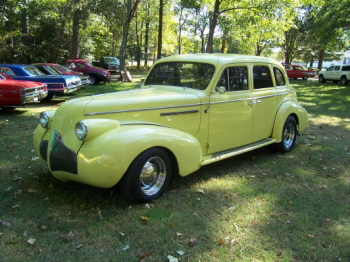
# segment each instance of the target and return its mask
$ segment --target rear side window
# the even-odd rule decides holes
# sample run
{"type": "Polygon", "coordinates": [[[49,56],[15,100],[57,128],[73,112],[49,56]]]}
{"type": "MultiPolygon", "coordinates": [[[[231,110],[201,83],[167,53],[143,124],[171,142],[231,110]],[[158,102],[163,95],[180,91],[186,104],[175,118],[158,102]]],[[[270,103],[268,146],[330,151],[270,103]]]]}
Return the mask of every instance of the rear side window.
{"type": "Polygon", "coordinates": [[[285,79],[283,73],[279,70],[281,69],[275,68],[273,69],[276,82],[276,85],[279,86],[284,86],[285,84],[285,79]]]}
{"type": "Polygon", "coordinates": [[[269,88],[273,87],[273,84],[271,74],[268,66],[254,66],[253,69],[254,88],[254,89],[269,88]]]}
{"type": "Polygon", "coordinates": [[[343,66],[342,71],[350,71],[350,66],[343,66]]]}

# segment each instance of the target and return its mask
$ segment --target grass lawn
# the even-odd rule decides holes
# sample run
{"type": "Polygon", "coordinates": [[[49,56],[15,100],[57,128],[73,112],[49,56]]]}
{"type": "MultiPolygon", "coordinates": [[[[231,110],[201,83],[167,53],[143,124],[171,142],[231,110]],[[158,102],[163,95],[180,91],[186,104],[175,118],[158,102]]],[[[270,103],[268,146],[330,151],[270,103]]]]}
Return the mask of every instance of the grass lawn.
{"type": "MultiPolygon", "coordinates": [[[[174,179],[165,195],[150,204],[128,206],[113,189],[99,189],[80,184],[59,182],[49,173],[44,162],[36,157],[32,144],[32,137],[40,111],[57,108],[62,102],[77,96],[117,91],[137,87],[137,82],[129,83],[113,82],[109,84],[89,87],[70,96],[58,97],[51,101],[9,111],[0,109],[0,261],[115,261],[119,262],[146,261],[194,261],[198,262],[235,261],[350,261],[350,87],[331,83],[320,84],[315,80],[294,80],[290,83],[296,88],[300,102],[309,112],[309,126],[298,140],[295,148],[292,152],[282,155],[271,153],[269,148],[264,148],[206,166],[187,177],[174,179]]],[[[142,75],[132,77],[137,81],[142,75]]]]}

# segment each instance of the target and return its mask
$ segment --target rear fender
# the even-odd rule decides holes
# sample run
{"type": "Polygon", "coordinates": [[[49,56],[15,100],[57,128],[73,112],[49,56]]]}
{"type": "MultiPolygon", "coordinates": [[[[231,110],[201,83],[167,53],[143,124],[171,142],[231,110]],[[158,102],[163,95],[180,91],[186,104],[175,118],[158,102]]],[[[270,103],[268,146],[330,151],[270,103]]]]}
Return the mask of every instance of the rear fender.
{"type": "Polygon", "coordinates": [[[280,106],[276,115],[274,126],[272,134],[272,138],[277,140],[275,141],[277,142],[281,142],[282,140],[282,131],[286,120],[290,115],[294,116],[297,122],[298,126],[298,131],[299,133],[303,131],[307,126],[308,119],[308,115],[306,111],[302,106],[297,103],[293,101],[286,101],[280,106]]]}

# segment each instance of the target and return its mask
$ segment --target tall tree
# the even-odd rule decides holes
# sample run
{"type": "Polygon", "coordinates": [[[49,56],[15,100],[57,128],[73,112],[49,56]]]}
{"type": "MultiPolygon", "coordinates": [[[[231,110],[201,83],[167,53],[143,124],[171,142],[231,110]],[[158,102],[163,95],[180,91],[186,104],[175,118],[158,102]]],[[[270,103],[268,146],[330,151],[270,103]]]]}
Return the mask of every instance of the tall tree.
{"type": "Polygon", "coordinates": [[[127,0],[124,2],[126,9],[126,14],[123,27],[122,41],[121,43],[119,55],[120,64],[120,68],[121,70],[125,70],[126,49],[128,38],[129,32],[129,28],[130,24],[140,2],[140,0],[127,0]]]}

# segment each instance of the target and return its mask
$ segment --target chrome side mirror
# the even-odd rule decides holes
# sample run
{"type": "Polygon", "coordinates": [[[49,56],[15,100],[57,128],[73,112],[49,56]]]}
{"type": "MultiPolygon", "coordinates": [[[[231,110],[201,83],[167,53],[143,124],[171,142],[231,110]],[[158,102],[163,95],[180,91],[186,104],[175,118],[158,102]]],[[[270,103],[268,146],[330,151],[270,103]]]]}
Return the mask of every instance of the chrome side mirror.
{"type": "Polygon", "coordinates": [[[226,92],[226,88],[223,86],[217,86],[215,89],[215,91],[219,93],[220,94],[224,94],[226,92]]]}

